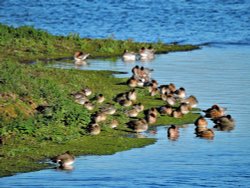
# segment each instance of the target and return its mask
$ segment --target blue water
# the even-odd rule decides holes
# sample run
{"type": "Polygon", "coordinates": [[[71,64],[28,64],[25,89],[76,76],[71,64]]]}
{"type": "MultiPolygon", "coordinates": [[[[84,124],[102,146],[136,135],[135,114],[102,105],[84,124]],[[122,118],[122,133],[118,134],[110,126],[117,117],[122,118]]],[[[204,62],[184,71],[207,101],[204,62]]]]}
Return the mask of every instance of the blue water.
{"type": "Polygon", "coordinates": [[[26,25],[32,25],[38,28],[45,29],[54,34],[66,35],[70,33],[78,33],[83,37],[97,38],[110,37],[114,37],[118,39],[126,39],[131,38],[137,41],[154,41],[190,43],[194,44],[209,43],[231,43],[250,44],[250,0],[159,0],[152,1],[146,0],[108,0],[104,1],[92,0],[78,1],[80,0],[53,0],[49,1],[41,0],[32,1],[28,0],[0,0],[0,22],[15,26],[26,25]]]}
{"type": "MultiPolygon", "coordinates": [[[[132,38],[137,41],[156,41],[189,43],[196,44],[208,43],[210,45],[191,52],[181,52],[158,55],[152,62],[141,62],[125,63],[120,59],[114,62],[95,59],[87,59],[88,65],[79,67],[75,67],[73,63],[57,62],[56,68],[76,68],[84,70],[108,70],[127,71],[129,74],[116,76],[130,76],[130,69],[136,65],[154,68],[153,76],[160,84],[175,83],[177,87],[185,87],[189,95],[195,95],[198,99],[200,108],[205,109],[216,103],[227,108],[227,113],[232,115],[236,122],[236,128],[230,132],[215,131],[215,138],[211,140],[199,139],[194,135],[194,125],[183,125],[180,129],[180,137],[175,141],[167,140],[166,131],[169,125],[164,125],[156,128],[157,134],[153,135],[148,132],[144,135],[157,138],[157,142],[153,145],[122,152],[107,156],[86,156],[78,157],[72,171],[60,171],[53,169],[49,169],[1,178],[1,187],[113,187],[246,187],[250,187],[250,134],[249,123],[250,101],[250,18],[250,1],[229,0],[225,1],[219,0],[159,1],[136,1],[132,0],[124,1],[72,1],[40,0],[34,1],[1,0],[0,5],[0,22],[15,26],[30,25],[44,29],[54,34],[66,35],[71,32],[77,32],[83,37],[101,38],[110,36],[120,39],[132,38]]],[[[214,126],[209,120],[209,128],[214,126]]]]}

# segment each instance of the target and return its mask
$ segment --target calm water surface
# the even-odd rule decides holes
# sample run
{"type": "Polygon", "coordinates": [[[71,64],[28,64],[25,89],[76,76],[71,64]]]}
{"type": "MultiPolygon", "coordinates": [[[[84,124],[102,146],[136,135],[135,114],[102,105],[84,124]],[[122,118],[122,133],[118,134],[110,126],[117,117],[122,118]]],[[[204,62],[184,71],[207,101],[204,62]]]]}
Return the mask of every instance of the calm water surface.
{"type": "Polygon", "coordinates": [[[158,41],[171,42],[175,41],[183,43],[191,43],[195,44],[206,43],[231,43],[250,44],[250,0],[156,0],[152,1],[148,0],[107,0],[103,1],[93,0],[70,0],[51,0],[53,1],[39,0],[34,1],[26,0],[0,0],[0,22],[16,26],[25,25],[32,25],[38,28],[45,29],[54,34],[66,35],[70,33],[79,33],[81,37],[100,38],[112,36],[119,39],[126,39],[131,38],[137,41],[158,41]]]}
{"type": "MultiPolygon", "coordinates": [[[[146,132],[146,136],[158,138],[156,144],[148,146],[144,148],[134,149],[108,156],[86,156],[78,157],[72,171],[60,171],[53,169],[49,169],[35,172],[20,174],[10,177],[1,178],[1,187],[109,187],[217,187],[250,187],[250,153],[249,120],[250,104],[249,87],[250,79],[249,75],[250,71],[250,46],[242,46],[236,50],[231,47],[220,46],[222,47],[206,47],[201,50],[190,52],[174,53],[163,55],[158,55],[154,61],[146,63],[139,62],[131,63],[125,63],[120,60],[116,62],[104,62],[101,60],[88,60],[88,66],[76,67],[82,69],[108,69],[120,71],[130,71],[135,64],[146,66],[154,69],[153,77],[158,80],[161,84],[173,82],[178,86],[183,86],[187,89],[188,95],[192,94],[196,95],[200,103],[199,107],[203,109],[207,108],[216,103],[228,108],[228,112],[236,119],[237,123],[235,130],[228,132],[215,131],[215,138],[212,140],[201,139],[194,136],[194,125],[185,125],[180,130],[180,138],[176,141],[172,141],[167,139],[166,131],[169,125],[163,125],[157,128],[157,135],[152,135],[146,132]]],[[[73,64],[67,64],[60,62],[55,66],[60,67],[75,68],[73,64]]],[[[214,126],[209,120],[209,127],[214,126]]]]}
{"type": "MultiPolygon", "coordinates": [[[[157,128],[157,134],[151,135],[146,132],[146,136],[157,138],[157,143],[144,148],[134,149],[108,156],[86,156],[78,157],[72,171],[60,171],[52,169],[20,174],[14,176],[1,178],[0,187],[96,187],[233,187],[250,187],[250,133],[249,124],[250,102],[250,10],[250,0],[182,0],[178,1],[170,0],[158,0],[154,1],[144,0],[129,0],[125,1],[111,0],[104,1],[90,0],[81,1],[54,0],[50,1],[40,0],[33,1],[25,0],[0,0],[0,22],[14,26],[29,25],[46,30],[53,34],[66,35],[73,32],[83,37],[102,38],[111,36],[121,40],[131,38],[137,41],[155,41],[188,43],[197,44],[207,43],[211,46],[196,51],[158,55],[154,61],[145,63],[139,62],[125,63],[120,60],[114,62],[99,60],[88,60],[88,66],[76,67],[85,70],[108,70],[127,71],[129,74],[119,76],[130,76],[131,68],[137,64],[155,69],[153,76],[161,84],[174,83],[179,87],[185,87],[189,95],[195,95],[198,99],[200,108],[205,109],[216,103],[228,108],[228,112],[236,119],[237,124],[235,130],[228,132],[216,131],[214,140],[197,139],[194,134],[194,125],[185,125],[180,130],[180,138],[176,141],[167,140],[166,131],[169,125],[163,125],[157,128]]],[[[73,63],[58,62],[57,67],[74,68],[73,63]]],[[[209,127],[214,126],[209,120],[209,127]]]]}

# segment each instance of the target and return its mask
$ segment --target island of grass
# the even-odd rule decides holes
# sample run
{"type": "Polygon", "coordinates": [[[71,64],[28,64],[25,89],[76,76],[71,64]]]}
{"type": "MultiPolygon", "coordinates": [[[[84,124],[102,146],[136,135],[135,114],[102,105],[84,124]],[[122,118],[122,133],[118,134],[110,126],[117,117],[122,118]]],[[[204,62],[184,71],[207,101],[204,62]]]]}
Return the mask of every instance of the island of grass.
{"type": "MultiPolygon", "coordinates": [[[[0,141],[0,176],[12,175],[18,172],[25,172],[49,167],[49,163],[44,163],[45,160],[53,156],[69,151],[75,155],[95,155],[112,154],[116,152],[126,150],[137,147],[142,147],[154,143],[156,139],[148,138],[137,138],[131,129],[126,128],[125,124],[130,120],[124,113],[127,108],[115,103],[114,98],[118,93],[126,92],[131,89],[126,85],[127,78],[115,78],[112,71],[91,71],[69,70],[56,69],[49,67],[43,63],[38,63],[29,65],[21,63],[37,60],[71,57],[75,51],[80,50],[91,54],[91,58],[104,57],[116,57],[121,55],[125,49],[137,50],[144,46],[152,46],[156,49],[158,53],[166,53],[172,51],[183,51],[197,49],[197,46],[187,45],[178,45],[158,43],[142,43],[134,42],[130,40],[122,41],[111,39],[81,39],[78,35],[60,36],[54,36],[44,31],[35,29],[31,27],[26,27],[15,28],[3,25],[0,25],[0,141]],[[109,103],[113,104],[117,107],[117,112],[102,123],[102,130],[100,134],[95,136],[90,135],[86,129],[91,120],[91,115],[104,105],[109,103]],[[107,98],[103,104],[96,104],[93,110],[89,111],[82,105],[75,102],[71,94],[87,87],[94,91],[90,97],[90,101],[96,94],[102,94],[107,98]],[[119,124],[116,129],[112,129],[107,125],[114,119],[118,120],[119,124]],[[127,136],[132,134],[135,136],[127,136]]],[[[145,105],[145,110],[153,107],[157,107],[165,104],[158,95],[151,97],[146,88],[135,88],[138,95],[137,102],[145,105]]],[[[191,112],[180,118],[175,118],[167,116],[160,116],[155,125],[172,124],[180,124],[193,123],[200,115],[191,112]]],[[[143,118],[143,112],[138,116],[143,118]]]]}

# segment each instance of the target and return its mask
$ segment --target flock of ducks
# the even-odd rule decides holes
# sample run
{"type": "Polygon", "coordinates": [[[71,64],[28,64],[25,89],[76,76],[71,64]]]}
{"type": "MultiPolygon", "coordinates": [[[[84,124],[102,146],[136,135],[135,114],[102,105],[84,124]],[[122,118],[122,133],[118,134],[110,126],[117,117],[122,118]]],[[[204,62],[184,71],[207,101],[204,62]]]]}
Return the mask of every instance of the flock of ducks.
{"type": "MultiPolygon", "coordinates": [[[[96,109],[97,105],[102,104],[101,108],[91,115],[91,121],[87,127],[87,130],[90,135],[97,135],[101,133],[101,128],[100,123],[103,122],[113,129],[117,127],[119,123],[117,120],[113,119],[107,122],[107,117],[115,114],[117,110],[115,106],[118,104],[125,108],[124,114],[131,120],[126,123],[126,127],[137,133],[141,133],[147,131],[150,125],[156,123],[159,116],[167,116],[176,118],[180,118],[189,113],[192,109],[197,107],[198,101],[196,97],[192,95],[188,96],[184,87],[177,88],[175,84],[171,83],[164,85],[158,85],[157,81],[151,78],[152,69],[145,68],[145,67],[137,65],[131,69],[132,75],[127,81],[127,85],[131,88],[128,92],[120,93],[114,97],[115,104],[108,103],[104,104],[105,98],[104,94],[98,94],[91,98],[89,97],[93,94],[91,88],[84,88],[78,92],[72,93],[72,95],[76,103],[83,105],[86,109],[91,111],[96,109]],[[137,102],[137,93],[135,88],[139,87],[146,87],[150,96],[159,95],[161,100],[164,101],[165,105],[149,108],[151,109],[145,109],[143,104],[137,102]],[[140,113],[144,114],[144,118],[137,118],[140,113]]],[[[201,110],[204,114],[197,119],[194,123],[195,125],[195,134],[199,137],[209,139],[213,139],[214,135],[214,130],[208,127],[208,123],[206,119],[207,118],[214,122],[216,130],[229,131],[234,129],[235,123],[233,118],[225,113],[226,109],[216,104],[205,110],[201,110]]],[[[55,163],[59,164],[60,168],[67,169],[75,160],[74,156],[68,152],[67,152],[50,159],[55,163]]],[[[144,60],[154,58],[154,50],[151,48],[142,48],[139,53],[139,58],[144,60]]],[[[172,125],[168,128],[167,135],[169,139],[174,140],[178,139],[179,135],[179,129],[177,125],[172,125]]],[[[125,51],[122,58],[127,61],[135,60],[138,58],[138,54],[131,52],[125,51]]],[[[80,52],[76,52],[74,57],[76,61],[83,61],[90,55],[80,52]]]]}

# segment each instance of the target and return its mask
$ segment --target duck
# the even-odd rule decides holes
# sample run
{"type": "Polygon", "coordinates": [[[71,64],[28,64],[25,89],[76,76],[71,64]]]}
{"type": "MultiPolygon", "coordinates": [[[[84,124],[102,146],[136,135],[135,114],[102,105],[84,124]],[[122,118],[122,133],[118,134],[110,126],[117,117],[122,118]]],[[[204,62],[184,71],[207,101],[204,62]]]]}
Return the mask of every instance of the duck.
{"type": "Polygon", "coordinates": [[[137,95],[136,91],[134,90],[136,89],[134,89],[130,90],[127,94],[127,96],[126,96],[128,100],[135,101],[136,101],[137,95]]]}
{"type": "Polygon", "coordinates": [[[87,53],[84,53],[80,51],[76,51],[78,52],[75,52],[74,57],[75,63],[83,61],[87,59],[87,57],[91,54],[87,53]]]}
{"type": "Polygon", "coordinates": [[[198,101],[196,97],[192,95],[187,98],[181,100],[182,103],[186,103],[189,104],[190,107],[193,108],[197,107],[198,103],[198,101]]]}
{"type": "Polygon", "coordinates": [[[68,168],[67,167],[72,165],[75,161],[75,159],[74,155],[73,155],[68,151],[67,151],[64,153],[59,155],[52,158],[51,157],[51,161],[60,165],[60,167],[64,168],[68,168]]]}
{"type": "Polygon", "coordinates": [[[214,135],[215,135],[213,130],[211,129],[207,129],[202,131],[201,131],[197,133],[196,133],[198,137],[209,139],[213,139],[214,135]]]}
{"type": "Polygon", "coordinates": [[[156,123],[157,119],[157,117],[154,113],[150,113],[146,115],[146,121],[149,123],[147,124],[152,124],[156,123]]]}
{"type": "Polygon", "coordinates": [[[109,123],[109,127],[113,129],[117,127],[119,123],[118,122],[117,120],[112,120],[110,124],[109,123]]]}
{"type": "Polygon", "coordinates": [[[76,99],[77,99],[81,98],[86,97],[84,93],[82,92],[78,92],[70,94],[76,99]]]}
{"type": "Polygon", "coordinates": [[[165,98],[164,98],[168,105],[172,106],[176,105],[177,101],[174,96],[173,94],[168,94],[168,96],[167,94],[165,98]]]}
{"type": "Polygon", "coordinates": [[[153,79],[151,82],[153,88],[158,88],[158,82],[157,81],[153,79]]]}
{"type": "Polygon", "coordinates": [[[90,96],[92,94],[92,90],[89,88],[84,88],[83,90],[82,88],[82,93],[86,96],[90,96]]]}
{"type": "Polygon", "coordinates": [[[94,122],[99,123],[97,122],[105,121],[107,118],[106,113],[102,112],[98,112],[92,116],[94,121],[94,122]]]}
{"type": "Polygon", "coordinates": [[[174,92],[176,97],[180,99],[184,99],[186,96],[186,92],[185,88],[181,87],[174,92]]]}
{"type": "Polygon", "coordinates": [[[140,103],[136,104],[135,103],[132,107],[132,108],[138,110],[136,111],[142,112],[144,109],[144,105],[140,103]]]}
{"type": "Polygon", "coordinates": [[[181,118],[183,115],[179,109],[175,109],[177,110],[173,110],[172,115],[174,118],[181,118]]]}
{"type": "Polygon", "coordinates": [[[155,114],[153,115],[157,117],[158,113],[157,108],[153,107],[151,107],[151,108],[147,110],[145,114],[146,116],[150,114],[155,114]]]}
{"type": "Polygon", "coordinates": [[[149,60],[155,59],[154,58],[154,50],[151,48],[148,49],[144,47],[143,47],[139,50],[140,60],[144,61],[149,60]]]}
{"type": "Polygon", "coordinates": [[[130,106],[134,103],[132,101],[127,99],[122,99],[124,100],[119,101],[119,104],[126,107],[130,106]]]}
{"type": "Polygon", "coordinates": [[[206,113],[210,113],[212,110],[216,109],[224,112],[225,114],[226,108],[224,108],[218,105],[219,104],[215,104],[213,105],[209,108],[205,110],[201,110],[206,114],[206,113]]]}
{"type": "Polygon", "coordinates": [[[176,140],[179,136],[179,131],[178,127],[174,126],[176,125],[172,125],[168,128],[167,135],[168,133],[168,138],[172,140],[176,140]]]}
{"type": "Polygon", "coordinates": [[[123,61],[136,61],[137,54],[133,52],[129,52],[128,50],[125,50],[122,56],[123,61]]]}
{"type": "Polygon", "coordinates": [[[158,88],[152,88],[152,90],[150,92],[150,96],[154,96],[158,94],[159,92],[158,88]]]}
{"type": "Polygon", "coordinates": [[[174,83],[170,83],[168,86],[170,90],[171,93],[174,93],[176,91],[176,87],[174,83]]]}
{"type": "Polygon", "coordinates": [[[213,120],[213,121],[215,124],[214,128],[216,128],[223,131],[225,130],[229,131],[234,129],[235,125],[235,120],[233,119],[231,115],[225,115],[213,120]]]}
{"type": "Polygon", "coordinates": [[[84,96],[84,97],[79,98],[75,99],[75,102],[81,105],[83,105],[87,102],[89,102],[89,99],[84,96]]]}
{"type": "Polygon", "coordinates": [[[203,110],[204,113],[205,111],[205,117],[211,118],[212,119],[216,119],[225,115],[225,111],[223,107],[222,109],[219,105],[213,105],[212,107],[206,110],[203,110]]]}
{"type": "Polygon", "coordinates": [[[91,111],[92,110],[93,110],[95,106],[90,102],[88,101],[87,100],[84,104],[85,108],[91,111]]]}
{"type": "Polygon", "coordinates": [[[103,94],[100,94],[96,96],[96,99],[97,103],[103,103],[105,100],[105,98],[103,94]]]}
{"type": "Polygon", "coordinates": [[[208,123],[204,117],[202,116],[200,116],[194,123],[196,127],[202,128],[206,128],[208,124],[208,123]]]}
{"type": "Polygon", "coordinates": [[[164,94],[165,95],[170,94],[170,92],[169,85],[161,85],[159,86],[160,94],[164,94]]]}
{"type": "Polygon", "coordinates": [[[140,67],[137,65],[135,66],[131,69],[131,71],[133,75],[133,76],[138,77],[139,77],[140,73],[140,67]]]}
{"type": "Polygon", "coordinates": [[[115,114],[116,110],[115,106],[110,104],[107,106],[102,108],[101,111],[101,112],[106,114],[111,115],[115,114]]]}
{"type": "Polygon", "coordinates": [[[137,109],[133,108],[132,109],[125,112],[125,114],[129,117],[137,117],[139,113],[139,111],[137,109]]]}
{"type": "Polygon", "coordinates": [[[133,120],[127,123],[129,129],[130,128],[134,130],[134,132],[139,133],[143,132],[148,130],[148,124],[146,120],[144,119],[136,119],[138,120],[133,120]]]}
{"type": "Polygon", "coordinates": [[[132,88],[134,88],[138,86],[138,80],[133,76],[127,80],[127,85],[132,88]]]}
{"type": "Polygon", "coordinates": [[[144,82],[150,82],[151,78],[151,71],[152,73],[153,69],[146,68],[142,66],[139,71],[139,74],[140,78],[144,79],[144,82]]]}
{"type": "Polygon", "coordinates": [[[159,113],[162,115],[166,115],[170,116],[171,115],[173,111],[172,107],[170,107],[167,105],[163,106],[162,105],[159,109],[159,113]]]}
{"type": "Polygon", "coordinates": [[[95,123],[92,123],[88,125],[88,130],[90,135],[96,135],[100,134],[101,130],[101,126],[100,128],[99,124],[95,123]]]}
{"type": "Polygon", "coordinates": [[[185,103],[181,103],[179,107],[180,110],[183,115],[184,113],[184,115],[189,113],[191,109],[190,105],[185,103]]]}

